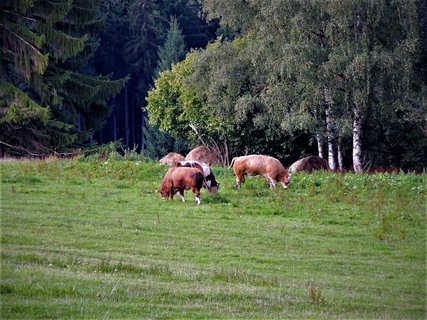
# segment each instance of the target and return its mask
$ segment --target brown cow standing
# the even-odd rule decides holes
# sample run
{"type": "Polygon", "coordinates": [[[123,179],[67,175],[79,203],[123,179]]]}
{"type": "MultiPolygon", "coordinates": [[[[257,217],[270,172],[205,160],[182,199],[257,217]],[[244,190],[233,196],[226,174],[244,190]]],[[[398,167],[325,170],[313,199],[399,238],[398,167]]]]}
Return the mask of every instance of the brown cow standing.
{"type": "Polygon", "coordinates": [[[280,181],[284,189],[286,189],[291,180],[289,175],[287,171],[278,159],[269,156],[261,155],[247,155],[233,158],[229,167],[230,168],[234,166],[234,171],[236,175],[237,188],[240,189],[241,187],[241,183],[245,183],[245,175],[255,176],[260,175],[264,177],[268,182],[271,188],[275,188],[278,180],[280,181]]]}
{"type": "Polygon", "coordinates": [[[210,166],[206,163],[198,161],[188,160],[190,161],[180,161],[175,164],[176,167],[191,167],[198,168],[203,174],[205,178],[205,184],[209,192],[213,193],[217,193],[219,188],[219,182],[216,180],[212,170],[210,166]]]}
{"type": "Polygon", "coordinates": [[[180,167],[171,167],[168,171],[162,181],[161,187],[158,191],[161,195],[163,199],[169,198],[173,199],[174,194],[177,193],[181,196],[182,201],[185,203],[184,190],[192,189],[193,193],[195,194],[196,202],[198,205],[201,203],[200,196],[200,190],[204,184],[204,177],[200,170],[196,168],[180,167]]]}

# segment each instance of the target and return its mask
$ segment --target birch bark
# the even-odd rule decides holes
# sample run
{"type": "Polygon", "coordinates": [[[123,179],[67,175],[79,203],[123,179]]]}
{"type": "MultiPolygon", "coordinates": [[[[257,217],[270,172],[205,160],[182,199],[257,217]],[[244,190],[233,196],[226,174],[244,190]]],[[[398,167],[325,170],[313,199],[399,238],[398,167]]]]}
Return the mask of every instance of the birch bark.
{"type": "Polygon", "coordinates": [[[332,171],[336,171],[337,170],[337,166],[335,154],[334,149],[334,122],[332,112],[332,101],[329,88],[325,87],[324,90],[324,97],[326,105],[326,122],[327,134],[328,156],[328,160],[329,166],[332,171]]]}
{"type": "Polygon", "coordinates": [[[361,106],[357,103],[355,103],[353,113],[353,151],[352,155],[353,159],[353,168],[356,173],[363,173],[362,152],[362,129],[363,117],[362,110],[361,106]]]}
{"type": "Polygon", "coordinates": [[[323,145],[323,140],[319,132],[316,133],[316,138],[318,149],[318,156],[322,158],[324,158],[323,145]]]}

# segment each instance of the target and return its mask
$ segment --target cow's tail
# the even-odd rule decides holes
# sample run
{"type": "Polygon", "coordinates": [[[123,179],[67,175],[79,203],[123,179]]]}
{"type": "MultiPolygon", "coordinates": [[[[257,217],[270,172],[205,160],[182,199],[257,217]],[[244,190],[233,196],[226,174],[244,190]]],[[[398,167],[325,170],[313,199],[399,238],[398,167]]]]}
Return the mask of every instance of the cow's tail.
{"type": "Polygon", "coordinates": [[[232,166],[233,168],[234,161],[235,161],[237,157],[234,157],[231,162],[228,168],[229,170],[232,166]]]}

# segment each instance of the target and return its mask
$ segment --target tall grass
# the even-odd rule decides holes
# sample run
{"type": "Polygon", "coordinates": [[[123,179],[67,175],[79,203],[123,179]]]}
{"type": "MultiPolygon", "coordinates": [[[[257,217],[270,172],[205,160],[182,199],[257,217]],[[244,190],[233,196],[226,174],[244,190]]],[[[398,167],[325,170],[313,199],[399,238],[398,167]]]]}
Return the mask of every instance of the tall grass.
{"type": "Polygon", "coordinates": [[[138,157],[127,160],[113,154],[101,161],[94,157],[90,159],[7,162],[1,162],[1,273],[0,286],[2,318],[122,318],[325,318],[424,319],[426,312],[426,175],[339,175],[321,172],[295,175],[289,189],[270,189],[263,179],[247,179],[241,190],[236,190],[233,172],[224,168],[213,168],[221,185],[220,193],[212,196],[202,191],[202,206],[196,206],[191,191],[186,194],[187,202],[163,200],[154,192],[168,168],[138,157]]]}

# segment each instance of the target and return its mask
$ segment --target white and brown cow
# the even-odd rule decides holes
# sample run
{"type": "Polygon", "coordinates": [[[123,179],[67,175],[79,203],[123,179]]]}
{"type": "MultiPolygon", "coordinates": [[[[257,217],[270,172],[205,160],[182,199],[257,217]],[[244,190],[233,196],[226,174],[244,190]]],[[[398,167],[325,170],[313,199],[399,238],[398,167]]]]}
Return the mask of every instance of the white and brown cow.
{"type": "Polygon", "coordinates": [[[176,167],[192,167],[197,168],[203,173],[208,191],[213,193],[217,193],[219,188],[219,182],[216,180],[212,170],[210,166],[206,163],[199,161],[191,160],[187,160],[189,161],[180,161],[175,164],[176,167]]]}
{"type": "Polygon", "coordinates": [[[271,188],[276,188],[277,181],[281,181],[282,187],[286,189],[291,180],[290,175],[278,159],[269,156],[261,155],[248,155],[246,156],[236,157],[232,159],[229,169],[234,166],[234,171],[236,176],[237,188],[241,188],[241,184],[245,182],[245,175],[254,176],[259,175],[264,177],[268,182],[271,188]]]}
{"type": "Polygon", "coordinates": [[[195,195],[197,205],[201,204],[200,195],[200,190],[203,186],[205,182],[204,177],[200,170],[196,168],[182,167],[171,167],[168,171],[163,179],[161,184],[161,188],[157,190],[161,195],[163,199],[173,198],[174,194],[177,193],[179,194],[183,202],[185,202],[184,190],[188,190],[191,189],[195,195]]]}

